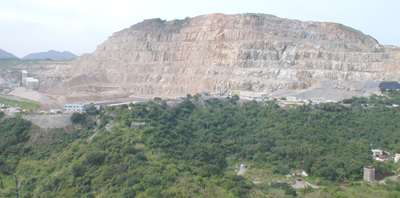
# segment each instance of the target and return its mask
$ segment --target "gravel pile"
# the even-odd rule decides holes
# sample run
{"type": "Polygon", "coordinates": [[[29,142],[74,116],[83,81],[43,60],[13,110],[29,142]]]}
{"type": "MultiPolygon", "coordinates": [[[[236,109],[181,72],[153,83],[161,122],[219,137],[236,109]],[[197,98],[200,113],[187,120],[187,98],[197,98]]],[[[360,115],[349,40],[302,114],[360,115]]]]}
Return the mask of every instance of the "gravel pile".
{"type": "Polygon", "coordinates": [[[20,87],[8,93],[10,95],[17,96],[21,98],[23,98],[34,101],[39,102],[40,105],[39,110],[48,110],[54,108],[61,108],[53,102],[50,98],[43,94],[37,91],[28,89],[24,87],[20,87]]]}

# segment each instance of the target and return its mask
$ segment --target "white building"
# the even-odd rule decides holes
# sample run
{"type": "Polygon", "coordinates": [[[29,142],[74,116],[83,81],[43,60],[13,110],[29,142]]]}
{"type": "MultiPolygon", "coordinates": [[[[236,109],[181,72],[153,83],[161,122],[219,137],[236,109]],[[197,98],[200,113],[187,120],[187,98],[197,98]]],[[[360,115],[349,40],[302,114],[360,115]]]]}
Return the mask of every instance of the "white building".
{"type": "Polygon", "coordinates": [[[325,103],[326,101],[326,99],[324,98],[311,98],[311,101],[317,103],[325,103]]]}
{"type": "Polygon", "coordinates": [[[383,151],[379,149],[371,149],[371,153],[372,152],[374,157],[379,157],[383,156],[383,151]]]}
{"type": "Polygon", "coordinates": [[[26,77],[24,78],[23,78],[22,82],[24,87],[31,88],[40,86],[39,85],[39,80],[32,77],[26,77]]]}
{"type": "Polygon", "coordinates": [[[394,163],[398,163],[396,162],[400,161],[400,154],[396,153],[394,159],[394,163]]]}
{"type": "Polygon", "coordinates": [[[21,79],[28,77],[28,73],[27,70],[21,70],[21,77],[22,75],[21,79]]]}
{"type": "Polygon", "coordinates": [[[64,111],[67,112],[84,112],[86,108],[87,107],[83,104],[65,104],[64,107],[64,111]]]}
{"type": "Polygon", "coordinates": [[[62,109],[50,109],[50,113],[57,114],[58,113],[62,113],[62,109]]]}
{"type": "Polygon", "coordinates": [[[266,93],[260,93],[252,92],[244,91],[240,91],[240,92],[239,96],[242,97],[247,97],[256,99],[260,99],[267,98],[268,96],[268,94],[266,93]]]}
{"type": "Polygon", "coordinates": [[[287,96],[286,99],[288,101],[297,101],[297,97],[291,96],[287,96]]]}

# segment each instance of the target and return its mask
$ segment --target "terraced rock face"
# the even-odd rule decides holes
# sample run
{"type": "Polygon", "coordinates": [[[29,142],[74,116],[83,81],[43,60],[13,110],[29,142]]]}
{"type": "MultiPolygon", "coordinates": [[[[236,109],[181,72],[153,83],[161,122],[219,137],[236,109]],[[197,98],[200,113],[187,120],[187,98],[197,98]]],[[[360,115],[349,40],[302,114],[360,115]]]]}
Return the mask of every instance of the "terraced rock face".
{"type": "Polygon", "coordinates": [[[398,80],[400,72],[400,49],[392,46],[382,46],[373,38],[349,27],[334,23],[306,22],[252,14],[236,15],[212,14],[183,20],[167,21],[156,19],[146,20],[114,34],[98,47],[94,53],[80,56],[69,66],[51,72],[72,77],[58,86],[48,87],[46,92],[70,95],[92,95],[144,96],[150,98],[156,96],[173,97],[204,92],[224,92],[247,91],[273,93],[282,89],[307,89],[319,81],[334,81],[338,82],[364,80],[398,80]]]}

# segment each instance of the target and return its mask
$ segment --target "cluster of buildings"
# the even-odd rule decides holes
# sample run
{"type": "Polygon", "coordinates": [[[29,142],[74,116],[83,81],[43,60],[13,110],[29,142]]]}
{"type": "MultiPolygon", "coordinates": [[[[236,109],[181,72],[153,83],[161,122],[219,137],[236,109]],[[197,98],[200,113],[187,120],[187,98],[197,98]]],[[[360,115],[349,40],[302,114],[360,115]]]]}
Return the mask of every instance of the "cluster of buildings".
{"type": "Polygon", "coordinates": [[[400,155],[400,154],[396,154],[395,156],[392,156],[392,154],[386,151],[378,149],[371,149],[372,155],[373,158],[377,161],[387,162],[393,159],[394,159],[395,163],[398,161],[399,161],[400,158],[396,160],[396,156],[400,157],[400,155]]]}
{"type": "Polygon", "coordinates": [[[20,82],[21,82],[18,78],[10,77],[2,77],[4,78],[0,78],[0,87],[1,91],[6,92],[14,89],[20,86],[20,82]]]}
{"type": "Polygon", "coordinates": [[[21,73],[21,78],[22,84],[24,87],[31,88],[35,88],[39,87],[39,80],[34,78],[35,77],[28,77],[28,72],[26,70],[22,70],[21,73]]]}
{"type": "Polygon", "coordinates": [[[6,93],[19,87],[22,86],[32,89],[37,89],[39,86],[39,80],[33,77],[28,77],[28,73],[27,70],[21,70],[20,76],[18,72],[9,71],[7,74],[2,75],[0,79],[0,90],[6,93]]]}
{"type": "Polygon", "coordinates": [[[301,99],[294,96],[280,97],[273,97],[266,93],[262,93],[246,91],[237,91],[230,94],[231,95],[238,95],[240,98],[254,100],[272,100],[276,99],[279,103],[277,103],[281,106],[296,105],[306,105],[312,103],[310,104],[329,103],[337,103],[337,101],[328,100],[325,98],[320,97],[318,98],[311,98],[310,100],[306,99],[301,99]]]}
{"type": "MultiPolygon", "coordinates": [[[[394,163],[396,163],[400,161],[400,154],[398,154],[396,153],[393,157],[392,154],[386,151],[379,149],[371,149],[372,155],[372,156],[375,160],[384,162],[388,162],[393,159],[394,161],[394,163]]],[[[378,180],[383,178],[379,178],[379,176],[383,177],[395,174],[394,172],[381,174],[378,176],[376,176],[375,169],[375,167],[373,166],[364,166],[364,173],[363,177],[364,181],[370,182],[373,181],[378,180]]],[[[396,171],[399,172],[399,171],[400,170],[396,171]]]]}
{"type": "Polygon", "coordinates": [[[115,106],[128,105],[132,103],[133,104],[139,103],[143,101],[132,101],[130,102],[109,102],[93,104],[93,103],[87,105],[83,104],[65,104],[63,108],[63,111],[68,113],[81,112],[85,112],[87,108],[91,107],[92,106],[96,107],[98,110],[100,107],[101,106],[110,106],[108,107],[115,106]]]}

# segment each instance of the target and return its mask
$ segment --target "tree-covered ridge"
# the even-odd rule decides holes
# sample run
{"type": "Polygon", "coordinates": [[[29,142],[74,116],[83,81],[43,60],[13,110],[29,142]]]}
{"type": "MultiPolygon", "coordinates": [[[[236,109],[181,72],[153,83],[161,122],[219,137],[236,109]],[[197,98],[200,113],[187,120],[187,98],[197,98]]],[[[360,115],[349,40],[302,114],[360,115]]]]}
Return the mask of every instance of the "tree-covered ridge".
{"type": "MultiPolygon", "coordinates": [[[[102,109],[98,111],[92,107],[84,114],[73,114],[71,118],[81,129],[69,132],[61,130],[46,133],[56,137],[36,137],[35,141],[41,144],[32,143],[32,135],[38,136],[38,128],[18,117],[3,119],[0,124],[5,129],[0,131],[2,151],[0,167],[0,196],[12,196],[19,192],[22,197],[195,197],[265,197],[265,195],[282,196],[296,196],[296,190],[277,184],[261,184],[255,185],[245,177],[236,176],[234,164],[244,162],[250,166],[250,171],[258,170],[272,174],[289,174],[298,169],[305,169],[311,176],[320,178],[323,185],[330,185],[329,181],[362,180],[363,165],[375,165],[378,172],[391,171],[394,165],[390,163],[386,164],[373,161],[370,152],[371,146],[393,152],[400,152],[399,121],[400,109],[381,106],[369,108],[363,106],[347,107],[336,104],[323,104],[312,106],[299,106],[287,109],[281,108],[273,101],[262,103],[253,102],[243,105],[237,104],[235,99],[218,100],[214,99],[204,101],[197,98],[190,100],[185,100],[172,109],[163,102],[157,103],[153,102],[102,109]],[[18,177],[19,187],[15,183],[15,177],[18,177]],[[133,123],[146,123],[137,126],[133,123]]],[[[385,196],[400,196],[396,190],[400,186],[395,182],[385,187],[381,185],[371,187],[355,184],[345,189],[337,189],[333,186],[322,190],[303,189],[297,196],[344,196],[358,193],[382,191],[385,196]]]]}

